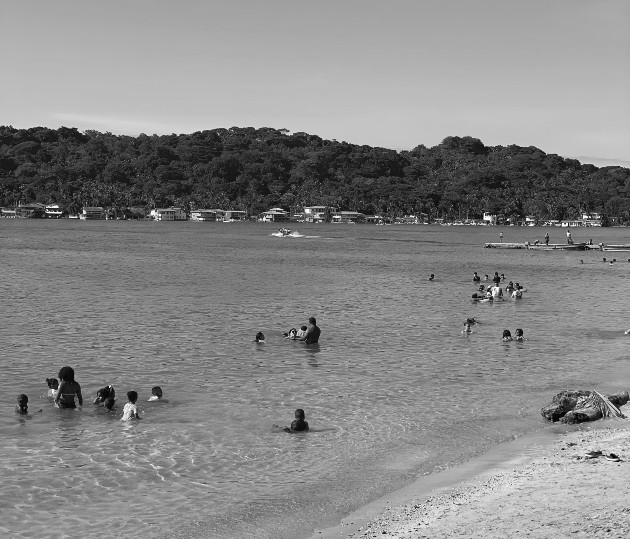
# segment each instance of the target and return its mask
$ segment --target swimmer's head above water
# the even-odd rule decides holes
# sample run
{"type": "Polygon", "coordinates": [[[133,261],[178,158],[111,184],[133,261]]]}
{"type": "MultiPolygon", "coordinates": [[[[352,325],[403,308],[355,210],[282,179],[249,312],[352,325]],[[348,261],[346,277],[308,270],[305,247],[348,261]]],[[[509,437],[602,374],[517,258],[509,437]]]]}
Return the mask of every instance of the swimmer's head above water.
{"type": "Polygon", "coordinates": [[[28,412],[28,399],[27,395],[23,394],[19,394],[17,398],[16,412],[20,414],[27,414],[28,412]]]}

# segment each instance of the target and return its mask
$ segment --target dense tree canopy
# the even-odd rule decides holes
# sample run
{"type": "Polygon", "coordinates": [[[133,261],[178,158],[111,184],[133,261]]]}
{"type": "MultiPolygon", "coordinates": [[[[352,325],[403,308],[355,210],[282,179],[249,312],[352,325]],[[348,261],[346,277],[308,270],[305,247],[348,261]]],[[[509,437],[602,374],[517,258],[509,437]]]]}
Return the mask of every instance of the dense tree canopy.
{"type": "Polygon", "coordinates": [[[577,218],[583,213],[596,212],[630,221],[630,169],[618,167],[598,168],[542,151],[534,147],[505,146],[487,147],[477,138],[451,136],[432,149],[421,145],[408,152],[332,141],[302,132],[290,134],[285,129],[237,127],[177,135],[129,137],[65,127],[18,129],[0,126],[0,205],[7,206],[30,202],[59,203],[73,212],[85,205],[115,208],[180,206],[188,211],[199,208],[245,209],[251,216],[276,205],[296,212],[306,205],[328,205],[348,210],[396,216],[421,212],[448,219],[480,218],[485,211],[511,218],[523,219],[526,214],[541,219],[577,218]]]}

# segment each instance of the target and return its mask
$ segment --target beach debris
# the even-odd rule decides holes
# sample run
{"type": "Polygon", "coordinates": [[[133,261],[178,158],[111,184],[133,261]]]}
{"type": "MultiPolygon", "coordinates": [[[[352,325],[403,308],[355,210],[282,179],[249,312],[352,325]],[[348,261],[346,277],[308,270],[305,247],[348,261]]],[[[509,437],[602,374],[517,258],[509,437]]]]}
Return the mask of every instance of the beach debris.
{"type": "Polygon", "coordinates": [[[566,390],[554,396],[551,403],[541,409],[541,415],[552,422],[558,421],[570,424],[597,420],[601,418],[623,418],[627,417],[618,409],[630,401],[630,394],[626,391],[621,391],[613,395],[605,396],[596,391],[580,390],[566,390]]]}

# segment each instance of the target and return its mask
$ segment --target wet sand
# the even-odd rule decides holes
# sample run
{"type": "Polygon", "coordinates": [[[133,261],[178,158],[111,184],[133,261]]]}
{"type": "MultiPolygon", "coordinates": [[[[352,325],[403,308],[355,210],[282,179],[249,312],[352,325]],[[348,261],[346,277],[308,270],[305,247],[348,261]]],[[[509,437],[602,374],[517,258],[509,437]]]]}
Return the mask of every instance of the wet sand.
{"type": "Polygon", "coordinates": [[[312,537],[321,539],[390,537],[398,539],[468,537],[534,538],[589,537],[625,538],[630,536],[630,434],[630,420],[610,420],[581,425],[579,430],[541,434],[497,448],[483,457],[449,471],[419,479],[413,484],[349,515],[337,526],[323,530],[316,530],[312,537]],[[588,451],[602,451],[601,455],[589,458],[588,451]],[[619,462],[606,457],[612,453],[620,458],[619,462]]]}

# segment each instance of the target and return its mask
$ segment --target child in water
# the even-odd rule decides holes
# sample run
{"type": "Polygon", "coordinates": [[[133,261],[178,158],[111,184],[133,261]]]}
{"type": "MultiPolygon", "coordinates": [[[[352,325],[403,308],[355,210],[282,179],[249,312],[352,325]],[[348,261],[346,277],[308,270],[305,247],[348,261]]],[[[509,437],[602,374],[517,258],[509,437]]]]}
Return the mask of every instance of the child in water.
{"type": "Polygon", "coordinates": [[[464,323],[464,330],[461,332],[464,334],[472,333],[471,324],[467,319],[464,323]]]}
{"type": "Polygon", "coordinates": [[[305,414],[303,409],[295,409],[295,420],[292,422],[290,427],[285,427],[282,429],[286,432],[292,432],[307,431],[309,430],[309,426],[305,419],[305,414]]]}
{"type": "Polygon", "coordinates": [[[95,404],[103,404],[106,400],[110,398],[115,401],[115,391],[112,385],[105,386],[107,387],[102,388],[97,391],[95,400],[92,402],[95,404]]]}
{"type": "Polygon", "coordinates": [[[511,334],[512,333],[508,330],[506,328],[503,332],[502,341],[507,342],[509,342],[513,340],[511,334]]]}
{"type": "Polygon", "coordinates": [[[27,395],[23,394],[19,394],[17,398],[17,403],[15,409],[16,413],[21,414],[19,415],[24,415],[28,414],[28,399],[27,395]]]}
{"type": "Polygon", "coordinates": [[[127,391],[128,403],[124,405],[123,414],[121,421],[127,421],[133,419],[141,419],[138,413],[136,404],[138,397],[137,391],[127,391]]]}
{"type": "Polygon", "coordinates": [[[523,329],[518,328],[515,332],[515,340],[518,341],[522,341],[524,340],[523,329]]]}
{"type": "Polygon", "coordinates": [[[160,386],[154,386],[152,389],[152,395],[148,400],[148,402],[153,402],[158,401],[167,403],[168,401],[167,399],[163,399],[163,394],[162,390],[160,386]]]}
{"type": "Polygon", "coordinates": [[[112,411],[115,403],[115,399],[111,397],[107,397],[102,403],[106,410],[108,411],[112,411]]]}

